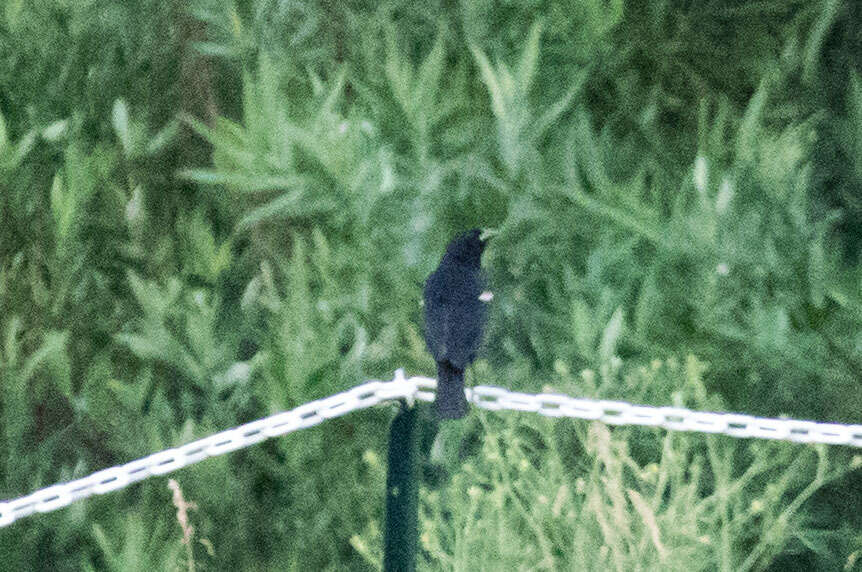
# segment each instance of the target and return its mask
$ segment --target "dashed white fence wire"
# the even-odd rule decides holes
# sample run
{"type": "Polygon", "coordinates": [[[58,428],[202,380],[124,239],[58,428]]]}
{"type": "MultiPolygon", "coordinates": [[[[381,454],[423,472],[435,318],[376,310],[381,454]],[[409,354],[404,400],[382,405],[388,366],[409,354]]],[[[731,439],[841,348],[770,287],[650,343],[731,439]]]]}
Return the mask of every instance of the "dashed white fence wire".
{"type": "MultiPolygon", "coordinates": [[[[53,511],[85,498],[118,490],[152,476],[163,475],[203,460],[253,445],[267,439],[316,425],[326,420],[385,402],[401,399],[431,401],[435,398],[436,380],[424,377],[405,378],[402,370],[398,370],[393,381],[370,381],[343,392],[212,435],[176,448],[168,449],[128,463],[99,471],[83,478],[46,487],[23,497],[0,503],[0,528],[28,515],[53,511]]],[[[652,426],[671,430],[722,434],[740,438],[758,438],[862,447],[862,425],[848,425],[787,419],[761,418],[742,414],[703,412],[674,407],[658,407],[632,404],[624,402],[576,398],[561,394],[528,394],[491,386],[478,386],[467,390],[469,400],[477,407],[495,411],[510,410],[536,413],[544,416],[598,420],[608,424],[652,426]]]]}

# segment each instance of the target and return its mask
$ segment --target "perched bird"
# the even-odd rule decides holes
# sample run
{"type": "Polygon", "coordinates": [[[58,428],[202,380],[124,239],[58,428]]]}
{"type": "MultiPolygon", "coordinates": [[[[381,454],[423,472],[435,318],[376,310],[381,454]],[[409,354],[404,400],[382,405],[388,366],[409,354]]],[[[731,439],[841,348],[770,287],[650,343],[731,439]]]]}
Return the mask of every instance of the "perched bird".
{"type": "Polygon", "coordinates": [[[481,230],[473,229],[457,237],[450,242],[438,267],[427,279],[424,289],[425,338],[427,347],[437,363],[438,384],[437,388],[436,409],[440,419],[456,419],[467,415],[468,405],[464,393],[464,369],[474,360],[482,340],[486,314],[485,304],[480,298],[485,282],[480,263],[486,241],[481,240],[481,230]]]}

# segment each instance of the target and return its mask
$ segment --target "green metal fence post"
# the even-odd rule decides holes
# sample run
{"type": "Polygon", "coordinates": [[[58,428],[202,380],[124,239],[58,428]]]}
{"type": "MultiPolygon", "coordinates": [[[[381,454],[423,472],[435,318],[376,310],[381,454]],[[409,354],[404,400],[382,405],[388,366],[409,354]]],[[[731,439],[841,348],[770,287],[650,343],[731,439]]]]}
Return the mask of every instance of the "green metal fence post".
{"type": "Polygon", "coordinates": [[[416,560],[418,529],[418,468],[420,423],[417,405],[410,406],[403,402],[400,410],[391,423],[389,440],[384,543],[384,571],[389,572],[413,572],[416,567],[416,560]]]}

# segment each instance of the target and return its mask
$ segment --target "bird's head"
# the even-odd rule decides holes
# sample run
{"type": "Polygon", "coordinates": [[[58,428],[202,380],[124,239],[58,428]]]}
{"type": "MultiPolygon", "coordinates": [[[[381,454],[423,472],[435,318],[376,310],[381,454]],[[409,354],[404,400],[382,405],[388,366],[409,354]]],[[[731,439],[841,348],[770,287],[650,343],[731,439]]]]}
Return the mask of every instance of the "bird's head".
{"type": "Polygon", "coordinates": [[[460,235],[451,241],[448,246],[446,252],[446,257],[453,259],[462,264],[467,264],[480,266],[481,256],[488,239],[482,240],[482,231],[479,229],[472,229],[460,235]]]}

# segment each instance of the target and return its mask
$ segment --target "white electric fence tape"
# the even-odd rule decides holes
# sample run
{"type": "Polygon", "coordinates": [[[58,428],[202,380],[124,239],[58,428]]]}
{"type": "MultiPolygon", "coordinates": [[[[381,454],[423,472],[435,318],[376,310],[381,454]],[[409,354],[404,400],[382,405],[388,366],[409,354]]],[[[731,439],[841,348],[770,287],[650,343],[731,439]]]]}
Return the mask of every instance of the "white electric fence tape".
{"type": "MultiPolygon", "coordinates": [[[[212,457],[250,446],[267,439],[316,425],[328,419],[396,399],[434,401],[437,380],[423,377],[404,378],[403,370],[398,370],[392,382],[370,381],[343,392],[215,434],[179,447],[158,452],[141,459],[99,471],[83,478],[43,488],[23,497],[0,503],[0,527],[4,527],[27,515],[53,511],[90,496],[118,490],[151,476],[162,475],[212,457]]],[[[785,419],[760,418],[742,414],[701,412],[680,408],[637,405],[624,402],[575,398],[560,394],[526,394],[491,386],[479,386],[467,390],[468,398],[475,406],[493,411],[508,410],[531,412],[546,416],[598,420],[609,424],[655,426],[671,430],[716,433],[742,438],[759,438],[862,447],[862,425],[847,425],[785,419]]]]}

